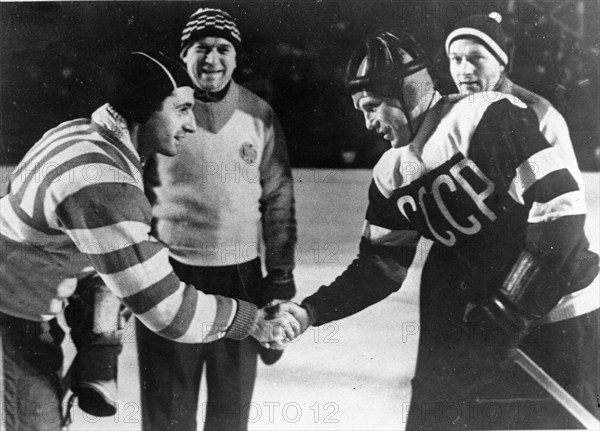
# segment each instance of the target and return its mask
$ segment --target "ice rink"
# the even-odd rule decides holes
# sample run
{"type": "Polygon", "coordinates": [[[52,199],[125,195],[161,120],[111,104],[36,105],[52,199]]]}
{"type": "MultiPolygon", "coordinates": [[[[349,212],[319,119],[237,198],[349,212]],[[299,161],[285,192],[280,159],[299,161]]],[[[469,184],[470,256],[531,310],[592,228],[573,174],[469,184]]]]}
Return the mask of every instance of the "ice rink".
{"type": "MultiPolygon", "coordinates": [[[[250,430],[403,430],[410,397],[410,381],[415,363],[418,338],[418,296],[413,277],[419,271],[418,264],[401,290],[375,306],[345,320],[309,330],[286,350],[281,360],[271,367],[259,363],[258,377],[250,413],[250,430]]],[[[319,285],[331,282],[355,257],[367,203],[367,191],[370,179],[370,170],[295,169],[294,173],[299,229],[296,278],[299,300],[313,292],[319,285]]],[[[131,325],[127,329],[125,347],[120,359],[119,379],[120,401],[117,416],[102,419],[89,416],[75,408],[72,430],[141,430],[135,336],[131,325]]],[[[588,211],[586,230],[594,251],[599,250],[599,173],[584,173],[588,211]]],[[[68,362],[73,358],[73,348],[67,340],[65,346],[68,362]]],[[[427,253],[427,244],[423,243],[417,259],[422,259],[427,253]]],[[[4,192],[6,174],[3,170],[2,187],[4,192]]],[[[203,396],[198,415],[203,414],[203,396]]]]}

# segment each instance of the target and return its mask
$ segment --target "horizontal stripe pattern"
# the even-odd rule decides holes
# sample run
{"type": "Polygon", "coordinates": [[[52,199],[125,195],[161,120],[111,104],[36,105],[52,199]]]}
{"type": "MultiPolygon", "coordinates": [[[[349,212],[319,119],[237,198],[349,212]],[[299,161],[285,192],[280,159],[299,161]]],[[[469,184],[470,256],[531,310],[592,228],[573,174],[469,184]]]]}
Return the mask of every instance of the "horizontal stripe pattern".
{"type": "Polygon", "coordinates": [[[362,236],[369,240],[371,244],[392,247],[400,247],[407,246],[414,247],[420,236],[415,230],[393,230],[372,224],[365,220],[362,236]]]}
{"type": "MultiPolygon", "coordinates": [[[[145,261],[141,261],[130,267],[122,271],[106,274],[101,273],[102,277],[108,286],[121,292],[121,297],[132,295],[141,291],[160,280],[167,279],[167,277],[172,270],[171,266],[167,264],[168,260],[168,250],[164,248],[145,261]]],[[[92,264],[95,259],[91,259],[92,264]]]]}
{"type": "Polygon", "coordinates": [[[562,217],[578,215],[585,215],[586,209],[584,197],[580,190],[563,194],[547,202],[540,203],[534,202],[530,210],[528,220],[529,223],[540,223],[552,221],[562,217]]]}
{"type": "Polygon", "coordinates": [[[141,191],[133,185],[122,183],[101,183],[87,186],[72,194],[57,205],[55,212],[60,222],[65,229],[92,229],[107,226],[126,221],[140,222],[149,224],[151,220],[151,208],[141,191]]]}
{"type": "Polygon", "coordinates": [[[113,116],[105,105],[93,114],[94,122],[80,120],[64,123],[44,135],[14,171],[9,194],[1,200],[0,226],[4,237],[12,245],[3,250],[0,265],[0,309],[12,315],[34,320],[43,320],[63,310],[64,298],[58,296],[60,280],[72,278],[92,264],[112,292],[123,300],[150,327],[166,337],[196,343],[223,337],[227,326],[236,311],[232,299],[208,296],[181,282],[174,273],[169,263],[169,251],[150,235],[151,207],[144,195],[141,168],[128,134],[125,123],[113,116]],[[209,323],[213,330],[202,329],[209,323]]]}
{"type": "Polygon", "coordinates": [[[85,229],[71,229],[67,232],[73,242],[89,249],[85,254],[98,254],[109,253],[118,249],[124,248],[134,244],[130,241],[124,243],[125,234],[132,240],[136,238],[140,241],[146,241],[150,239],[149,234],[149,229],[146,223],[139,221],[128,220],[97,228],[85,229]]]}
{"type": "Polygon", "coordinates": [[[198,298],[197,292],[191,285],[185,285],[183,292],[183,296],[178,309],[177,313],[169,325],[157,333],[167,338],[173,339],[177,339],[184,335],[188,330],[195,315],[198,298]]]}
{"type": "MultiPolygon", "coordinates": [[[[524,205],[526,201],[524,196],[529,189],[535,185],[540,188],[540,181],[546,177],[551,178],[549,175],[557,171],[565,171],[563,179],[568,181],[569,174],[554,148],[548,147],[533,154],[516,168],[515,177],[511,183],[509,193],[514,200],[524,205]]],[[[547,184],[552,186],[559,185],[555,180],[552,184],[547,184]]],[[[541,188],[547,188],[542,185],[541,188]]]]}
{"type": "Polygon", "coordinates": [[[170,272],[166,277],[143,290],[123,298],[123,301],[130,310],[136,314],[142,314],[147,312],[168,297],[176,292],[180,288],[179,279],[175,276],[174,272],[170,272]]]}
{"type": "Polygon", "coordinates": [[[217,295],[210,296],[198,291],[198,300],[195,307],[195,314],[204,317],[201,319],[195,319],[191,321],[187,329],[187,332],[177,339],[178,342],[193,342],[194,337],[200,337],[203,342],[211,342],[223,337],[225,334],[232,315],[236,310],[235,300],[233,299],[217,295]]]}
{"type": "Polygon", "coordinates": [[[25,169],[31,164],[39,160],[39,158],[43,152],[48,150],[48,141],[51,141],[53,147],[57,146],[61,140],[85,133],[89,135],[89,119],[81,119],[64,123],[45,133],[41,139],[29,150],[25,157],[12,172],[12,176],[16,177],[20,176],[25,169]]]}

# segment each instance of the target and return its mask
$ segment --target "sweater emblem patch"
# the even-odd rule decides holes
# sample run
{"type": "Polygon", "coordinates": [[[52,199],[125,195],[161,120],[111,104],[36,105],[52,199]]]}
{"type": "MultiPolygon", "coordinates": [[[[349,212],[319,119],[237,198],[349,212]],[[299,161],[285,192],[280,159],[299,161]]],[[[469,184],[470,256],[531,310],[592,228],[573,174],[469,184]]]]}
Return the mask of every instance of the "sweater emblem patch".
{"type": "Polygon", "coordinates": [[[241,145],[240,150],[240,155],[241,157],[246,163],[251,164],[256,162],[258,155],[257,151],[250,142],[246,142],[241,145]]]}

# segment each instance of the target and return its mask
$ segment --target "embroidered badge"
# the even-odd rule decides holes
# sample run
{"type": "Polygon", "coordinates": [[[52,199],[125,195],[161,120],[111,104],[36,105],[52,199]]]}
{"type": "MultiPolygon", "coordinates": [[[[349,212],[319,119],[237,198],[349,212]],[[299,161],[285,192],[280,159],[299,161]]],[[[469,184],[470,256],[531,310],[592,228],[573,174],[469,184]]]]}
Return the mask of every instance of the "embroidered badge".
{"type": "Polygon", "coordinates": [[[241,157],[246,163],[251,164],[256,162],[257,158],[258,155],[256,150],[251,143],[246,142],[241,145],[240,150],[240,155],[241,157]]]}

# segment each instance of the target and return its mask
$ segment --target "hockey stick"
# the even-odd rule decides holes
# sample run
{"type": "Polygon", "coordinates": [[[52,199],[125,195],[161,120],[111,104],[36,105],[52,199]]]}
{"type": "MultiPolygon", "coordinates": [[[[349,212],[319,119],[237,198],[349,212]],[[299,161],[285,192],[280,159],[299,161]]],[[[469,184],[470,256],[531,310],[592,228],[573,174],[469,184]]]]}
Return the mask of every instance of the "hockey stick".
{"type": "Polygon", "coordinates": [[[595,417],[540,367],[527,355],[521,349],[517,349],[511,358],[539,384],[574,417],[587,429],[594,430],[600,430],[600,421],[595,417]]]}

